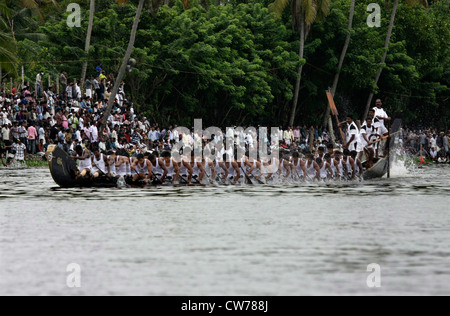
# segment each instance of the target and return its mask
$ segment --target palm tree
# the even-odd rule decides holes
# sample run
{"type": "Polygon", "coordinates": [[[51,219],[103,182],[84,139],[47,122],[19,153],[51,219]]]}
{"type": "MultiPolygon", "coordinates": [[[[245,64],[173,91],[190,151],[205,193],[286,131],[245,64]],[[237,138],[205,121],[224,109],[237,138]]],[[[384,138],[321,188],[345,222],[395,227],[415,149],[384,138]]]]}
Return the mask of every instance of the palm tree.
{"type": "Polygon", "coordinates": [[[16,74],[16,70],[17,60],[15,52],[15,48],[13,38],[9,34],[4,32],[0,30],[0,90],[2,87],[3,72],[4,70],[8,73],[12,74],[16,74]]]}
{"type": "Polygon", "coordinates": [[[374,82],[372,86],[372,90],[369,95],[366,106],[363,118],[362,119],[363,121],[367,117],[374,94],[374,92],[377,87],[378,82],[385,64],[386,59],[389,48],[390,40],[392,34],[396,13],[398,7],[399,1],[400,0],[395,0],[394,3],[387,34],[385,42],[384,52],[380,62],[379,65],[379,69],[375,78],[374,82]]]}
{"type": "MultiPolygon", "coordinates": [[[[336,73],[334,79],[333,84],[330,91],[334,98],[336,92],[344,60],[349,46],[353,24],[353,20],[355,9],[355,0],[351,0],[350,10],[349,17],[348,31],[344,45],[340,57],[336,73]]],[[[335,136],[333,130],[333,126],[332,119],[330,113],[330,108],[327,104],[326,110],[324,126],[328,125],[328,129],[333,142],[335,142],[335,136]]]]}
{"type": "MultiPolygon", "coordinates": [[[[377,87],[378,82],[385,65],[385,62],[389,48],[390,39],[392,34],[393,28],[396,12],[399,2],[398,0],[395,0],[394,3],[392,12],[389,26],[385,44],[385,49],[384,53],[380,62],[380,67],[375,79],[372,89],[367,101],[366,108],[364,113],[363,120],[367,117],[374,94],[374,92],[377,87]]],[[[406,4],[411,6],[417,4],[421,5],[426,8],[428,8],[428,0],[406,0],[406,4]]]]}
{"type": "MultiPolygon", "coordinates": [[[[85,46],[85,50],[86,56],[88,56],[91,39],[95,9],[95,0],[90,0],[90,11],[89,20],[86,38],[85,46]]],[[[82,68],[81,81],[81,88],[83,91],[84,87],[85,79],[86,75],[88,62],[84,60],[82,68]]]]}
{"type": "Polygon", "coordinates": [[[15,1],[7,0],[0,0],[0,20],[9,30],[17,47],[17,41],[24,38],[37,39],[42,39],[44,36],[33,31],[38,27],[39,23],[32,17],[38,17],[41,22],[45,22],[43,10],[48,10],[56,8],[60,8],[56,0],[19,0],[15,1]]]}
{"type": "Polygon", "coordinates": [[[16,66],[17,62],[16,53],[16,48],[8,22],[8,20],[12,14],[12,11],[8,4],[6,0],[0,0],[0,89],[2,88],[3,76],[3,70],[10,73],[16,73],[16,66]]]}
{"type": "Polygon", "coordinates": [[[140,17],[142,13],[145,0],[140,0],[136,13],[130,36],[129,44],[124,57],[117,77],[115,81],[113,89],[110,97],[108,101],[108,105],[103,117],[102,122],[100,129],[100,135],[102,135],[107,122],[107,120],[110,115],[115,102],[115,98],[117,94],[119,89],[126,70],[127,69],[127,65],[131,56],[134,46],[137,31],[139,23],[140,17]]]}
{"type": "Polygon", "coordinates": [[[291,8],[293,20],[293,27],[297,26],[300,35],[299,56],[302,62],[299,68],[295,87],[294,96],[289,123],[289,125],[293,126],[297,110],[297,106],[299,98],[300,86],[304,62],[303,63],[304,55],[305,42],[308,36],[311,27],[314,22],[318,20],[323,20],[328,15],[330,8],[330,0],[275,0],[270,6],[270,10],[275,13],[276,17],[279,18],[290,3],[291,4],[291,8]]]}

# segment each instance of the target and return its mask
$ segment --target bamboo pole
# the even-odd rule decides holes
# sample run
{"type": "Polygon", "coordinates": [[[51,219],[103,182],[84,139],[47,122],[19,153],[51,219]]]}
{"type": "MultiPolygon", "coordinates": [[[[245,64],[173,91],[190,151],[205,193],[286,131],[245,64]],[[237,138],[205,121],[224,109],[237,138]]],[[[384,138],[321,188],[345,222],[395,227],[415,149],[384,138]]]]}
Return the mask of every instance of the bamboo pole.
{"type": "Polygon", "coordinates": [[[388,131],[389,133],[386,146],[387,146],[387,152],[388,166],[388,170],[387,174],[388,180],[391,176],[391,166],[390,162],[391,158],[391,150],[390,146],[391,140],[391,133],[390,135],[391,129],[391,121],[388,121],[388,131]]]}
{"type": "Polygon", "coordinates": [[[315,132],[314,127],[311,127],[310,130],[310,152],[312,153],[314,146],[314,142],[315,132]]]}
{"type": "Polygon", "coordinates": [[[22,65],[21,68],[21,88],[22,90],[25,83],[24,80],[25,75],[24,72],[24,65],[22,65]]]}
{"type": "Polygon", "coordinates": [[[59,77],[57,74],[56,79],[56,92],[57,96],[59,96],[60,88],[59,77]]]}

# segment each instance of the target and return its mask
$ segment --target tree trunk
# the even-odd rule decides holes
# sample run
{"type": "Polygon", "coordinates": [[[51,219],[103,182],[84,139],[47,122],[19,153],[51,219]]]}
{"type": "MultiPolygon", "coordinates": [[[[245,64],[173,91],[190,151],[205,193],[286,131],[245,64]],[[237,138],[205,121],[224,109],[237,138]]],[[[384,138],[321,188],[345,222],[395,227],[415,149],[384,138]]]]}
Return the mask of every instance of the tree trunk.
{"type": "Polygon", "coordinates": [[[385,44],[385,49],[384,53],[380,62],[379,70],[376,76],[374,83],[372,87],[372,90],[367,101],[366,107],[363,118],[361,119],[365,120],[367,116],[370,109],[370,105],[371,105],[374,94],[374,91],[377,87],[378,82],[382,72],[389,48],[390,40],[392,34],[396,13],[399,2],[399,0],[395,0],[392,12],[388,31],[385,44]]]}
{"type": "Polygon", "coordinates": [[[140,18],[143,8],[145,0],[140,0],[139,3],[131,32],[129,44],[117,77],[110,97],[108,101],[108,105],[103,117],[101,126],[100,131],[100,135],[103,135],[103,131],[107,123],[107,120],[111,112],[114,105],[115,98],[118,92],[120,85],[125,73],[129,59],[130,59],[133,49],[139,22],[140,18]]]}
{"type": "Polygon", "coordinates": [[[24,66],[22,63],[21,70],[21,88],[22,90],[25,83],[24,80],[24,66]]]}
{"type": "MultiPolygon", "coordinates": [[[[292,126],[294,125],[295,117],[296,117],[297,107],[299,96],[300,86],[303,67],[303,63],[299,68],[298,71],[298,75],[295,88],[294,97],[289,125],[292,126]]],[[[302,9],[301,8],[300,15],[301,13],[300,22],[300,36],[299,59],[303,59],[304,55],[305,35],[305,26],[304,13],[302,9]]]]}
{"type": "MultiPolygon", "coordinates": [[[[351,1],[350,9],[348,29],[348,34],[347,34],[343,49],[341,53],[337,71],[335,75],[331,91],[332,96],[334,97],[336,92],[344,60],[350,43],[352,27],[355,8],[355,0],[351,1]]],[[[330,114],[331,110],[330,111],[330,106],[327,106],[326,111],[325,117],[324,126],[328,126],[329,133],[333,143],[335,143],[335,137],[333,127],[332,119],[330,114]]]]}
{"type": "MultiPolygon", "coordinates": [[[[95,9],[95,0],[90,0],[90,11],[89,20],[86,38],[85,45],[85,49],[86,57],[88,56],[91,39],[95,9]]],[[[80,80],[81,80],[80,87],[81,91],[83,91],[86,77],[88,62],[84,60],[82,68],[82,72],[80,80]]]]}

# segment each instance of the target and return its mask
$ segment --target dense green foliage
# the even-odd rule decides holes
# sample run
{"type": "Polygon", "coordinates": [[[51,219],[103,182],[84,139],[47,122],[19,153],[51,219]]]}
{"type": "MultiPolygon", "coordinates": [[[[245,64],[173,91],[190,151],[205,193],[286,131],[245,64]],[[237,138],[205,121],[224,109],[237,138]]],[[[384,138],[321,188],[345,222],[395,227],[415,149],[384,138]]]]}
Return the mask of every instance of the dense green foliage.
{"type": "MultiPolygon", "coordinates": [[[[148,10],[141,18],[133,56],[138,62],[136,69],[126,75],[126,91],[136,105],[153,120],[163,123],[173,122],[188,126],[194,118],[204,118],[205,124],[216,125],[258,123],[275,124],[286,123],[289,117],[298,67],[304,62],[298,110],[297,124],[321,124],[327,104],[324,91],[331,86],[347,31],[350,0],[332,0],[329,15],[322,21],[316,21],[309,32],[305,48],[305,59],[299,60],[299,37],[297,28],[293,28],[291,12],[287,9],[279,20],[268,9],[272,1],[235,1],[217,7],[217,1],[170,1],[170,6],[160,6],[164,1],[150,1],[148,10]]],[[[389,51],[375,97],[381,97],[389,113],[411,124],[438,125],[446,129],[450,120],[450,3],[445,1],[432,1],[427,9],[417,1],[402,1],[398,9],[389,51]]],[[[99,60],[109,72],[117,72],[126,49],[135,11],[136,1],[129,1],[125,7],[119,7],[113,0],[97,0],[90,54],[85,57],[84,44],[88,20],[89,0],[60,2],[60,9],[42,10],[42,17],[34,14],[34,21],[41,26],[32,32],[43,36],[17,38],[18,61],[17,70],[24,63],[27,78],[31,81],[41,68],[55,77],[61,70],[66,70],[72,78],[79,78],[81,71],[81,60],[89,59],[88,74],[92,74],[99,60]],[[82,28],[67,27],[65,7],[71,2],[79,2],[83,10],[82,28]]],[[[376,74],[378,64],[382,54],[392,6],[389,1],[378,1],[382,9],[382,24],[380,28],[369,28],[366,23],[368,5],[376,0],[361,0],[356,3],[353,33],[336,94],[337,105],[342,115],[352,113],[361,117],[376,74]]],[[[9,30],[0,28],[0,40],[8,40],[11,46],[11,38],[2,37],[2,30],[6,35],[9,30]]]]}

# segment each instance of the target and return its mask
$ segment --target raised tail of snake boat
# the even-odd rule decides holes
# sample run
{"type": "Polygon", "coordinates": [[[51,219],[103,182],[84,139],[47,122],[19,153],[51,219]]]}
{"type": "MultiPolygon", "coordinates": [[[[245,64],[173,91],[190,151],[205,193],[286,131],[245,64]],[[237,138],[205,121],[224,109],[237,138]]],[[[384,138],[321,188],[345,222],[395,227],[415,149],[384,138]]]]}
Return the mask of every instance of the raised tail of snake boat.
{"type": "Polygon", "coordinates": [[[77,170],[78,170],[76,162],[62,149],[55,145],[48,146],[47,157],[51,175],[55,182],[62,188],[85,187],[116,187],[118,179],[115,178],[101,177],[95,179],[85,178],[77,178],[77,170]]]}

